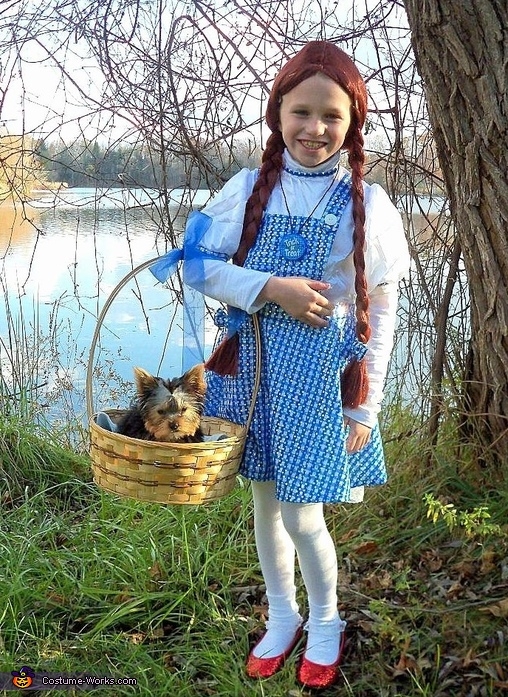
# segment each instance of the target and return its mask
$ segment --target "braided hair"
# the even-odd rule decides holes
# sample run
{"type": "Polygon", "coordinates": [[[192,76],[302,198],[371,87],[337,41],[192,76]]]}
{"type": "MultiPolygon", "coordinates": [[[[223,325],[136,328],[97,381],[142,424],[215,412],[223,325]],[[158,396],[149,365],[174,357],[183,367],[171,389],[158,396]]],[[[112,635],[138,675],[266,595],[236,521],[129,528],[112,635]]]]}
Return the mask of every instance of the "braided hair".
{"type": "MultiPolygon", "coordinates": [[[[322,73],[338,84],[349,95],[351,102],[350,116],[351,122],[342,147],[348,152],[348,162],[352,173],[353,233],[353,256],[355,271],[356,315],[356,336],[363,344],[367,343],[371,334],[364,254],[365,238],[365,214],[363,184],[364,153],[362,132],[367,112],[367,93],[365,84],[355,64],[347,54],[332,43],[325,41],[312,41],[284,65],[274,82],[267,105],[266,122],[271,131],[264,150],[259,174],[251,195],[247,201],[240,244],[233,258],[235,264],[243,266],[250,248],[254,245],[264,211],[282,170],[285,145],[279,125],[279,113],[282,97],[302,82],[318,73],[322,73]]],[[[364,402],[367,396],[368,384],[365,363],[354,361],[347,366],[343,379],[343,404],[354,408],[364,402]]],[[[208,362],[206,367],[222,374],[236,372],[231,352],[224,361],[214,354],[208,362]]]]}

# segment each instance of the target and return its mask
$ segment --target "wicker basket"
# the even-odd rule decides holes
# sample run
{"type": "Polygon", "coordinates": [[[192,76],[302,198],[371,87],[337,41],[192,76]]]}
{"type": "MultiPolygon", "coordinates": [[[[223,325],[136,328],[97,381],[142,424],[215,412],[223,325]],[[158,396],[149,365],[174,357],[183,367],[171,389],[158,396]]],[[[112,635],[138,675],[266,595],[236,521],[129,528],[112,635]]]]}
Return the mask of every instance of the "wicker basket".
{"type": "MultiPolygon", "coordinates": [[[[154,259],[142,264],[131,271],[114,289],[106,302],[98,319],[90,350],[86,381],[86,395],[90,432],[90,452],[94,480],[98,486],[111,493],[143,501],[164,504],[201,504],[218,499],[231,492],[234,487],[254,409],[260,380],[261,360],[259,326],[257,315],[253,316],[256,344],[256,363],[255,382],[247,421],[244,426],[214,417],[203,417],[201,427],[205,435],[226,434],[225,438],[197,443],[168,443],[148,441],[132,438],[104,429],[97,424],[92,395],[92,380],[95,350],[105,316],[111,304],[123,287],[138,273],[154,263],[154,259]]],[[[114,422],[125,412],[115,409],[104,409],[114,422]]]]}

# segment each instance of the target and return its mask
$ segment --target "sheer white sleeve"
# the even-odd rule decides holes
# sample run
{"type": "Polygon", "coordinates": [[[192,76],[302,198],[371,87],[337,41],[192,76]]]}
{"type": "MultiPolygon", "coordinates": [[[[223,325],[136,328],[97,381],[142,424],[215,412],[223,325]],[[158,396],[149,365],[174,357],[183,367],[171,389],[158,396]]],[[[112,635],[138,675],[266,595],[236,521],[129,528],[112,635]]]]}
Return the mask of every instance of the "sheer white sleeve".
{"type": "Polygon", "coordinates": [[[208,217],[210,222],[200,240],[199,248],[207,257],[186,260],[184,267],[184,282],[207,296],[252,313],[263,307],[255,302],[271,274],[237,266],[229,262],[238,248],[241,236],[246,202],[250,195],[257,176],[257,172],[244,169],[227,182],[223,188],[217,195],[200,213],[208,217]]]}

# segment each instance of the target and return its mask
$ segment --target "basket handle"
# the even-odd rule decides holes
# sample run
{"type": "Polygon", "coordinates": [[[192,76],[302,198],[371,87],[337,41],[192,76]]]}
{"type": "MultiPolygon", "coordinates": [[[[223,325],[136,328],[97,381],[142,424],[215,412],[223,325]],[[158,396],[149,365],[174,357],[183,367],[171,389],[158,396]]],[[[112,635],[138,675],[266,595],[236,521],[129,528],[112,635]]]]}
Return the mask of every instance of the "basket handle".
{"type": "MultiPolygon", "coordinates": [[[[86,375],[86,402],[87,414],[89,421],[94,413],[92,383],[93,369],[95,353],[100,334],[101,328],[107,313],[111,305],[121,291],[127,284],[131,280],[140,272],[148,268],[161,258],[157,257],[146,261],[131,270],[115,287],[106,301],[99,315],[91,343],[86,375]]],[[[252,421],[257,397],[259,390],[261,378],[261,340],[259,320],[256,312],[252,316],[256,348],[255,373],[255,378],[247,420],[245,426],[248,433],[252,421]]]]}
{"type": "Polygon", "coordinates": [[[255,354],[255,378],[247,420],[245,425],[247,433],[249,431],[254,413],[261,380],[261,340],[260,327],[258,314],[256,311],[252,316],[256,349],[255,354]]]}
{"type": "Polygon", "coordinates": [[[99,315],[91,343],[86,376],[86,403],[88,419],[90,419],[94,413],[92,389],[92,383],[93,367],[95,352],[101,329],[104,319],[111,305],[120,292],[130,280],[136,276],[140,272],[148,268],[160,258],[158,257],[144,262],[130,271],[115,287],[106,301],[99,315]]]}

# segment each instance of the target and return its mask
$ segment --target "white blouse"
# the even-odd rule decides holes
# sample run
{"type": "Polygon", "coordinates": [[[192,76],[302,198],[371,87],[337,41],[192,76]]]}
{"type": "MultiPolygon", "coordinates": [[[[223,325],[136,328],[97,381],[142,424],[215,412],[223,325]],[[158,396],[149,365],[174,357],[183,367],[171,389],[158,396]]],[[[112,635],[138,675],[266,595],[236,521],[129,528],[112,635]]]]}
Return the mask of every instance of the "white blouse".
{"type": "MultiPolygon", "coordinates": [[[[364,196],[366,215],[366,239],[365,254],[367,286],[370,299],[370,319],[372,335],[367,347],[366,359],[369,376],[369,394],[366,402],[357,409],[344,409],[345,414],[353,419],[371,427],[375,425],[383,394],[383,386],[393,343],[398,295],[398,282],[409,270],[409,257],[401,218],[385,191],[377,184],[369,185],[364,182],[364,196]]],[[[215,255],[195,263],[191,260],[184,264],[184,281],[206,295],[250,313],[256,312],[264,305],[256,300],[271,274],[226,263],[237,250],[241,236],[246,202],[251,193],[258,173],[244,168],[233,177],[201,212],[210,218],[211,223],[200,241],[200,247],[215,255]]],[[[282,181],[285,200],[279,182],[274,189],[267,206],[266,213],[288,215],[286,200],[292,215],[321,217],[332,194],[333,187],[325,194],[330,182],[328,176],[300,176],[306,174],[329,171],[335,167],[340,155],[335,156],[317,168],[307,169],[299,164],[285,151],[282,181]],[[312,210],[324,194],[318,208],[312,210]]],[[[354,282],[352,200],[345,207],[322,279],[332,285],[324,294],[335,303],[355,303],[354,282]]],[[[345,175],[345,169],[338,167],[337,182],[345,175]]]]}

